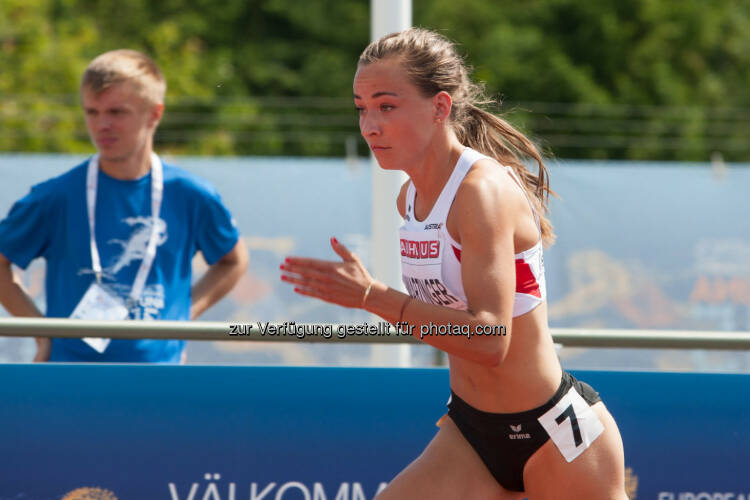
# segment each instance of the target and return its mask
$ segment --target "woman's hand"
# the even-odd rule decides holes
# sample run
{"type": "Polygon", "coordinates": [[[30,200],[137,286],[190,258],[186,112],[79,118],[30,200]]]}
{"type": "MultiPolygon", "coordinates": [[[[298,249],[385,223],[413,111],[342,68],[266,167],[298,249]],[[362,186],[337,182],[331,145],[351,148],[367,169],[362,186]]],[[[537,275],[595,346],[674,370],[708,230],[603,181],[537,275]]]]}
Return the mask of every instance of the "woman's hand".
{"type": "Polygon", "coordinates": [[[332,303],[351,308],[364,308],[370,291],[375,281],[366,270],[357,256],[351,252],[335,238],[331,238],[331,245],[334,251],[341,257],[342,261],[328,261],[317,259],[294,257],[288,257],[280,267],[282,271],[281,280],[294,285],[294,291],[299,294],[317,298],[332,303]]]}

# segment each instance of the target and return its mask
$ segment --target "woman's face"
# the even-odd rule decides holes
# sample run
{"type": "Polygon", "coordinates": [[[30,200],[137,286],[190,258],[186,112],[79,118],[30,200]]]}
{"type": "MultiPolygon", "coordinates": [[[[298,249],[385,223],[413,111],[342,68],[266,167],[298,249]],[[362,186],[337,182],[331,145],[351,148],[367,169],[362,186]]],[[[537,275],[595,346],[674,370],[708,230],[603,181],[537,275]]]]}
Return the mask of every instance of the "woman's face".
{"type": "Polygon", "coordinates": [[[432,99],[423,97],[418,90],[409,80],[403,67],[397,58],[387,58],[376,62],[358,67],[354,80],[354,101],[359,114],[359,122],[361,133],[383,169],[408,170],[420,164],[435,132],[435,117],[436,109],[432,99]]]}

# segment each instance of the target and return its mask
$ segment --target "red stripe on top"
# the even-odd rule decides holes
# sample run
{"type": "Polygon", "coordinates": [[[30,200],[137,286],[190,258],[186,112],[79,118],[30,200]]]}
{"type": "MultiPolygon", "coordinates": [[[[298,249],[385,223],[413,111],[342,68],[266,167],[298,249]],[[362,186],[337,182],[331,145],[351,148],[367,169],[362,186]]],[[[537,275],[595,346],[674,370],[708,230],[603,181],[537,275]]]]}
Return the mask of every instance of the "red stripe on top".
{"type": "MultiPolygon", "coordinates": [[[[535,296],[541,299],[541,294],[539,285],[529,265],[522,259],[518,259],[515,261],[516,271],[516,293],[522,293],[535,296]]],[[[451,245],[451,247],[458,261],[461,262],[461,249],[451,245]]]]}
{"type": "Polygon", "coordinates": [[[516,269],[516,293],[522,293],[535,296],[541,299],[541,294],[538,282],[537,282],[529,265],[522,259],[516,259],[515,263],[516,269]]]}

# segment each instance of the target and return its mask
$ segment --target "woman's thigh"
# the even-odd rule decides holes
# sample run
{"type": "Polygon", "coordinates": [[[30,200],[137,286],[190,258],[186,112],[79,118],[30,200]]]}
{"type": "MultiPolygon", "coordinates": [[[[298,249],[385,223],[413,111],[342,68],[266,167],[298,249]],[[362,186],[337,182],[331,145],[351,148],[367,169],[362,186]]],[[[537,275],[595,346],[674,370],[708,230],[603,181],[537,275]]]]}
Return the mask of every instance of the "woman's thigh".
{"type": "Polygon", "coordinates": [[[624,456],[622,440],[617,425],[603,403],[599,402],[591,407],[604,426],[604,431],[585,451],[572,461],[568,463],[557,448],[556,444],[550,439],[529,459],[524,470],[524,483],[529,500],[627,500],[624,487],[624,456]]]}
{"type": "Polygon", "coordinates": [[[444,418],[439,431],[420,456],[394,478],[385,489],[377,496],[376,500],[426,499],[437,500],[454,500],[458,499],[473,500],[519,500],[524,498],[523,494],[507,491],[499,485],[476,453],[468,443],[450,418],[444,418]]]}

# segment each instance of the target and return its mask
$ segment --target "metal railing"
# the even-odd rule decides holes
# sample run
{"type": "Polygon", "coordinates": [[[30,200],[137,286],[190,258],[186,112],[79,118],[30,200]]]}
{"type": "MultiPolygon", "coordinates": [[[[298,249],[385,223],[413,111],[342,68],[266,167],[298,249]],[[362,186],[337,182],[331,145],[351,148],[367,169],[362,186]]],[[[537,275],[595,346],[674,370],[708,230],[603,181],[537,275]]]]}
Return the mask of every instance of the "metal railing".
{"type": "MultiPolygon", "coordinates": [[[[166,321],[97,321],[48,318],[0,318],[0,336],[27,337],[64,337],[68,338],[101,337],[124,339],[148,338],[153,339],[174,339],[214,341],[335,342],[360,343],[420,343],[416,337],[404,334],[386,322],[353,324],[267,323],[249,323],[166,321]]],[[[702,349],[745,350],[750,349],[750,332],[601,329],[551,328],[554,341],[567,347],[606,347],[680,349],[702,349]]]]}

